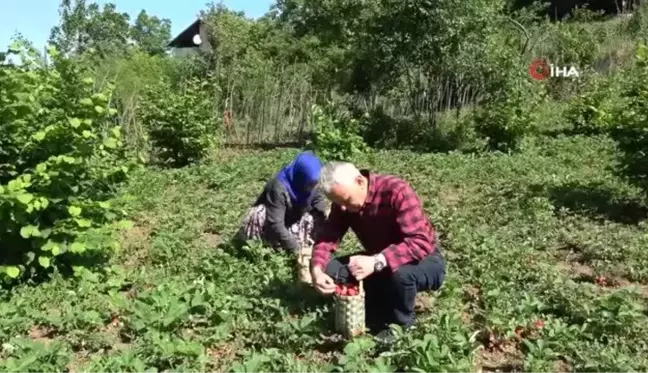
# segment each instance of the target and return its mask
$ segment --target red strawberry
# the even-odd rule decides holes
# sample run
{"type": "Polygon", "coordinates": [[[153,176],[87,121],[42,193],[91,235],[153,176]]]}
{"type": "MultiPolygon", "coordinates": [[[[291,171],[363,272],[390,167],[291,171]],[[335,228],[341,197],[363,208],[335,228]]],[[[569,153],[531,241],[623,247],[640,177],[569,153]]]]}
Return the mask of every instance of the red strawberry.
{"type": "Polygon", "coordinates": [[[359,293],[359,289],[356,288],[358,287],[353,287],[348,289],[348,295],[351,296],[357,296],[359,293]]]}
{"type": "Polygon", "coordinates": [[[535,322],[535,326],[539,329],[541,329],[545,327],[545,321],[541,319],[535,322]]]}

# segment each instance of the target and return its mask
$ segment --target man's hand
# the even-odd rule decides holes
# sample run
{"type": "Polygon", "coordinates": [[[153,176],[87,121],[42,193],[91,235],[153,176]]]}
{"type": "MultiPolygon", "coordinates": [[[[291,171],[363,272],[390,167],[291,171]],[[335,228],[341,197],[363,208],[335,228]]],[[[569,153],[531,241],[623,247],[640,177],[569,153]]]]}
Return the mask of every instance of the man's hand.
{"type": "Polygon", "coordinates": [[[359,281],[360,281],[367,277],[373,273],[375,269],[375,258],[371,256],[361,255],[358,255],[350,257],[349,262],[349,268],[354,277],[359,281]]]}
{"type": "Polygon", "coordinates": [[[331,294],[336,290],[336,285],[333,279],[325,273],[322,269],[318,267],[314,267],[311,272],[314,288],[321,294],[326,295],[331,294]]]}

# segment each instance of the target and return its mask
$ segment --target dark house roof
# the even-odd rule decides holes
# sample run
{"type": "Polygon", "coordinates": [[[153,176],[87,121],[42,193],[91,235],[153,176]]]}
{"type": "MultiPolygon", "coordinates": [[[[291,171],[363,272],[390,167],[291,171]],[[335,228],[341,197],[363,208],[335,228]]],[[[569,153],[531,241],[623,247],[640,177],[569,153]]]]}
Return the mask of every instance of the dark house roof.
{"type": "Polygon", "coordinates": [[[203,31],[203,27],[204,23],[202,19],[198,19],[189,26],[172,40],[168,45],[168,47],[175,48],[184,48],[199,47],[193,43],[193,37],[197,34],[201,35],[202,38],[205,34],[203,31]]]}

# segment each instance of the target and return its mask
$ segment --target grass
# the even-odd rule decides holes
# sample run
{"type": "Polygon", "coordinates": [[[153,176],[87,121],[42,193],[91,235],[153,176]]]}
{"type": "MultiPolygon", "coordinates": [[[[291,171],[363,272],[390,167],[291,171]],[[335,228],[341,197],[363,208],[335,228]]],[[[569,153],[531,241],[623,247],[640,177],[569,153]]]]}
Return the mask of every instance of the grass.
{"type": "MultiPolygon", "coordinates": [[[[346,344],[331,331],[330,301],[294,283],[291,260],[256,244],[236,253],[227,244],[245,211],[263,185],[298,150],[250,151],[223,150],[204,165],[178,170],[145,170],[123,192],[124,207],[135,216],[136,225],[122,236],[122,248],[105,273],[79,272],[75,279],[56,276],[47,283],[16,288],[0,304],[1,371],[299,371],[476,371],[514,370],[535,371],[640,371],[648,369],[646,298],[648,294],[648,264],[645,199],[641,192],[613,175],[616,158],[615,142],[603,137],[537,137],[528,139],[521,154],[511,155],[422,154],[392,151],[375,153],[356,160],[359,165],[406,178],[422,197],[427,213],[440,231],[449,266],[448,280],[439,293],[420,296],[418,328],[387,352],[366,338],[346,344]]],[[[346,239],[344,250],[353,250],[356,240],[346,239]]]]}

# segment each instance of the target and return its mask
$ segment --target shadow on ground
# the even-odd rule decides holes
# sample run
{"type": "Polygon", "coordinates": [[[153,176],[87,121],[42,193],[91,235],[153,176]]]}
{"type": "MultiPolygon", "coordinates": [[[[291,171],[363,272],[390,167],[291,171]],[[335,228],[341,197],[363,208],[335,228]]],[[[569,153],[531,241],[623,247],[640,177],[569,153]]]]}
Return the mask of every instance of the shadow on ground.
{"type": "MultiPolygon", "coordinates": [[[[289,281],[284,281],[275,278],[262,290],[261,295],[266,298],[279,300],[281,306],[287,310],[292,315],[300,317],[308,313],[314,312],[328,304],[330,300],[320,295],[309,285],[298,283],[296,279],[289,281]]],[[[326,329],[332,328],[333,322],[333,315],[326,312],[326,317],[320,318],[321,326],[326,329]]]]}
{"type": "Polygon", "coordinates": [[[648,216],[648,208],[645,202],[635,197],[624,195],[617,191],[603,185],[595,183],[588,184],[570,183],[565,185],[544,187],[542,186],[537,186],[530,188],[535,190],[544,189],[553,205],[559,208],[565,208],[576,214],[582,215],[594,220],[606,220],[619,223],[631,225],[635,225],[645,220],[648,216]]]}

